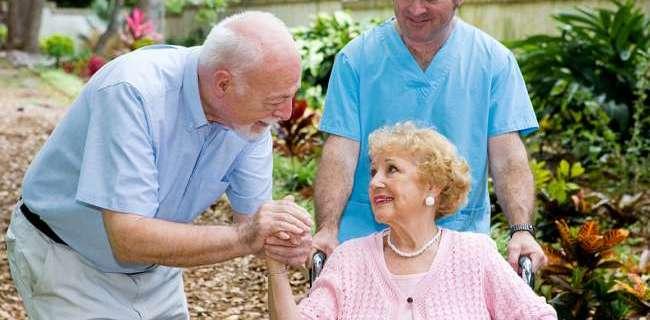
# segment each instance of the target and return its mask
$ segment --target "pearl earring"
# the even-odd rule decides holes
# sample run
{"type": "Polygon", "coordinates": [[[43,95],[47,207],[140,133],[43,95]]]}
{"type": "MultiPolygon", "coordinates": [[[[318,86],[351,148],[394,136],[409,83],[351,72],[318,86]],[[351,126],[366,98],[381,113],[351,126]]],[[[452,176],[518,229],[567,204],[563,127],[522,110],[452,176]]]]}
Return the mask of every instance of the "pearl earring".
{"type": "Polygon", "coordinates": [[[434,206],[435,202],[435,197],[434,199],[433,195],[430,195],[425,198],[425,204],[427,207],[431,207],[434,206]]]}

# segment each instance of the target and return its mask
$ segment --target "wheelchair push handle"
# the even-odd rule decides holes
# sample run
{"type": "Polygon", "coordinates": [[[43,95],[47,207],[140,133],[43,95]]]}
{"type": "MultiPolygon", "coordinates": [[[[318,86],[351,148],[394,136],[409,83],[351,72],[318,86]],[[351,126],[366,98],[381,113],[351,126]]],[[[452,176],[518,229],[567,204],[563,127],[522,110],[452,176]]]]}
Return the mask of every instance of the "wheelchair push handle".
{"type": "Polygon", "coordinates": [[[518,262],[519,265],[521,269],[521,277],[531,288],[534,287],[534,275],[532,267],[532,260],[527,256],[520,256],[518,262]]]}
{"type": "Polygon", "coordinates": [[[325,263],[326,257],[325,253],[321,250],[317,250],[312,257],[312,264],[309,273],[309,281],[310,287],[311,287],[313,283],[321,272],[325,263]]]}

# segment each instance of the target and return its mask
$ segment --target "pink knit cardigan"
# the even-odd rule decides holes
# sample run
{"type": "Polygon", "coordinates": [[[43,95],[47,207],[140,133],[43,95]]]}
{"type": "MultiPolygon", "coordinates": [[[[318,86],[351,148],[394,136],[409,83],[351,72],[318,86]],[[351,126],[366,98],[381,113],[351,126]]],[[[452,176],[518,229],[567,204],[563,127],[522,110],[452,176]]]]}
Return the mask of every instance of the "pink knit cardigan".
{"type": "Polygon", "coordinates": [[[438,251],[428,272],[418,285],[419,289],[410,297],[404,296],[392,280],[384,259],[382,234],[378,233],[362,238],[349,241],[338,247],[328,259],[324,269],[314,284],[309,296],[300,302],[300,313],[303,319],[396,319],[400,303],[414,309],[414,320],[429,319],[558,319],[554,309],[532,291],[499,254],[493,241],[486,235],[471,233],[462,233],[444,229],[438,251]]]}

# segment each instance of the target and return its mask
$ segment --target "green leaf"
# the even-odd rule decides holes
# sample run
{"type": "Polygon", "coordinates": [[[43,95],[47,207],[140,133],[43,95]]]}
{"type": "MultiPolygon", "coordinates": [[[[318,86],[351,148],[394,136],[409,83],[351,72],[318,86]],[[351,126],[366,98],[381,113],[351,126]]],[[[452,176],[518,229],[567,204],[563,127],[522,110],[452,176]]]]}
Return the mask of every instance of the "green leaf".
{"type": "Polygon", "coordinates": [[[532,159],[530,163],[531,171],[533,175],[536,190],[541,191],[547,183],[552,177],[550,170],[546,169],[546,163],[543,161],[539,162],[535,159],[532,159]]]}
{"type": "Polygon", "coordinates": [[[562,180],[554,180],[549,183],[547,187],[547,192],[550,198],[557,201],[557,202],[561,204],[565,202],[567,199],[567,195],[566,190],[567,188],[565,182],[562,180]]]}
{"type": "Polygon", "coordinates": [[[557,172],[558,178],[564,178],[569,177],[569,173],[570,169],[569,163],[566,160],[562,159],[557,169],[557,172]]]}
{"type": "Polygon", "coordinates": [[[568,83],[566,80],[562,79],[561,79],[557,81],[551,90],[550,95],[552,96],[556,96],[562,93],[566,90],[568,83]]]}
{"type": "Polygon", "coordinates": [[[575,183],[571,182],[567,182],[566,184],[565,182],[565,191],[575,191],[580,189],[580,186],[575,183]]]}
{"type": "Polygon", "coordinates": [[[173,14],[181,14],[186,4],[186,0],[165,0],[165,11],[173,14]]]}
{"type": "Polygon", "coordinates": [[[632,50],[634,50],[635,46],[633,45],[628,48],[624,50],[619,53],[619,56],[622,61],[628,61],[632,55],[632,50]]]}
{"type": "Polygon", "coordinates": [[[580,176],[585,172],[585,170],[579,162],[575,162],[571,167],[571,173],[570,177],[573,178],[580,176]]]}

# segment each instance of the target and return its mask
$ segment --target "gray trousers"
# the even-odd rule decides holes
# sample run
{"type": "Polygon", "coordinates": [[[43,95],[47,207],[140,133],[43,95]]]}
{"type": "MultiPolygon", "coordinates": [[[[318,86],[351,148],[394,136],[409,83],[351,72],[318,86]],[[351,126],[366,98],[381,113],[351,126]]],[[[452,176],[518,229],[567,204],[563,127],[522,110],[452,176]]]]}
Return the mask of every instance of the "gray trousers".
{"type": "Polygon", "coordinates": [[[91,266],[89,262],[68,246],[56,243],[36,229],[24,216],[20,210],[18,204],[12,214],[11,222],[6,235],[7,251],[12,278],[25,306],[29,319],[189,319],[187,304],[184,292],[181,269],[159,266],[150,271],[134,275],[102,272],[91,266]]]}

